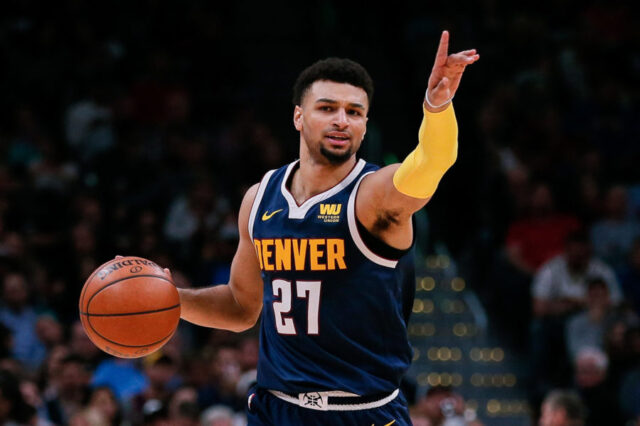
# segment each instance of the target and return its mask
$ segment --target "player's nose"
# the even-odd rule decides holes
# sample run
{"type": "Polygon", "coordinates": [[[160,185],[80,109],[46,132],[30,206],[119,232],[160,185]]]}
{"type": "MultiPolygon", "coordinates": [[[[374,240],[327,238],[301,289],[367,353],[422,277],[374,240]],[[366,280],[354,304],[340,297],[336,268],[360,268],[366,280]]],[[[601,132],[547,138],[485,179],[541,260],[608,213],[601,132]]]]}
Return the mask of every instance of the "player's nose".
{"type": "Polygon", "coordinates": [[[333,125],[338,128],[342,129],[347,127],[349,125],[347,113],[346,113],[345,109],[341,108],[339,108],[334,115],[333,120],[333,125]]]}

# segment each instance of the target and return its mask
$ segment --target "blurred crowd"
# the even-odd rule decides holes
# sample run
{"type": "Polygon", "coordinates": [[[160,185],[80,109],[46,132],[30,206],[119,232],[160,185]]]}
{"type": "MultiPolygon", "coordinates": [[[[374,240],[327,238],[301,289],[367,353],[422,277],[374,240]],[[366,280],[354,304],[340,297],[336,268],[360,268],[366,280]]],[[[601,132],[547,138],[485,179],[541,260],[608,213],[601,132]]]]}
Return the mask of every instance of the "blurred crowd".
{"type": "MultiPolygon", "coordinates": [[[[297,136],[291,124],[290,88],[299,70],[326,55],[349,56],[368,67],[377,86],[362,156],[379,164],[404,156],[415,143],[421,99],[441,28],[452,31],[452,51],[476,47],[483,58],[466,76],[455,103],[460,125],[460,156],[427,209],[429,228],[420,230],[426,250],[449,250],[486,306],[497,331],[531,361],[530,388],[534,405],[550,408],[575,399],[588,407],[586,425],[615,425],[640,416],[640,166],[638,84],[640,60],[638,17],[627,2],[564,0],[530,7],[498,0],[485,0],[466,5],[401,4],[383,9],[325,1],[288,9],[245,1],[227,3],[151,1],[91,4],[74,0],[47,3],[31,0],[6,2],[0,24],[0,312],[0,423],[99,425],[121,424],[242,425],[243,398],[255,372],[257,345],[255,331],[239,336],[182,325],[173,341],[154,356],[132,362],[106,357],[89,342],[78,321],[77,295],[92,270],[117,254],[143,256],[171,269],[178,286],[199,286],[226,282],[238,237],[236,213],[244,191],[267,171],[297,157],[297,136]]],[[[412,401],[417,425],[466,424],[460,398],[449,389],[434,389],[412,401]]]]}
{"type": "Polygon", "coordinates": [[[533,405],[536,409],[551,392],[568,392],[584,407],[582,419],[587,425],[621,425],[633,419],[640,421],[640,208],[639,128],[639,53],[640,31],[632,26],[633,14],[623,3],[591,2],[574,10],[577,14],[572,28],[551,25],[544,27],[547,36],[540,38],[543,21],[521,16],[511,22],[517,28],[505,51],[526,51],[528,58],[508,79],[492,86],[477,114],[477,135],[487,159],[480,175],[485,181],[479,205],[480,224],[466,241],[461,257],[499,331],[528,362],[528,384],[533,405]]]}

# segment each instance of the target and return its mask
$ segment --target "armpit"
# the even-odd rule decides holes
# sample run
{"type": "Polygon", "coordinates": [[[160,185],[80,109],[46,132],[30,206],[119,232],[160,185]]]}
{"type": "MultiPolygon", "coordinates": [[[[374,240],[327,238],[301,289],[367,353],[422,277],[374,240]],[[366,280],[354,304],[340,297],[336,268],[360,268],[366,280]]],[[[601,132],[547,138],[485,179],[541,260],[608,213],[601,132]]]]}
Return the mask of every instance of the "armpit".
{"type": "Polygon", "coordinates": [[[375,221],[370,231],[374,235],[379,235],[382,231],[386,231],[393,225],[398,225],[400,222],[399,217],[401,212],[398,210],[393,210],[389,211],[385,211],[384,213],[378,213],[375,221]]]}

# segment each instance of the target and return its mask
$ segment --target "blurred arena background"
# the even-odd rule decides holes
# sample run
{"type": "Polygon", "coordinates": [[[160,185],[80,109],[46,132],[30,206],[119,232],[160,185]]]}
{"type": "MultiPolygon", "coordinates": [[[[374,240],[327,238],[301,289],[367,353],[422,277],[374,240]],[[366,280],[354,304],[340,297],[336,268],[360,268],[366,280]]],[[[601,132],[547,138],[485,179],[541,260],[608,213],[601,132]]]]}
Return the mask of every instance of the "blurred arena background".
{"type": "Polygon", "coordinates": [[[77,299],[84,280],[94,268],[117,254],[143,256],[171,269],[179,286],[225,283],[237,241],[236,215],[243,192],[269,170],[297,157],[298,139],[292,124],[291,86],[300,70],[325,56],[350,57],[366,66],[377,85],[361,156],[380,165],[404,157],[416,143],[424,92],[441,30],[451,31],[451,51],[477,48],[482,60],[467,71],[455,102],[460,130],[459,159],[418,219],[420,263],[410,332],[416,353],[404,387],[417,425],[537,425],[543,399],[556,389],[570,392],[550,395],[547,408],[580,418],[583,407],[587,425],[634,425],[640,422],[640,121],[640,19],[631,2],[617,0],[518,2],[487,0],[472,2],[395,2],[379,6],[323,0],[295,3],[178,1],[94,2],[3,1],[0,31],[0,423],[99,425],[243,425],[244,391],[255,373],[257,339],[255,331],[240,335],[181,325],[175,338],[158,353],[138,361],[117,360],[100,353],[88,340],[78,322],[77,299]]]}

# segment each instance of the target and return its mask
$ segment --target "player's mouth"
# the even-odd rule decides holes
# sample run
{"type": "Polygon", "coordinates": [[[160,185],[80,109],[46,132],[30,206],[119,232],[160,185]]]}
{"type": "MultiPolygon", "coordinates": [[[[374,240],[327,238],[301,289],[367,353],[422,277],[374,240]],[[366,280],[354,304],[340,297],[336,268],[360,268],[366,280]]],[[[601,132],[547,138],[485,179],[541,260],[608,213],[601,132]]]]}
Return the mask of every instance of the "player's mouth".
{"type": "Polygon", "coordinates": [[[330,132],[325,135],[325,138],[329,141],[332,146],[340,147],[344,146],[348,144],[350,140],[350,135],[345,132],[330,132]]]}

